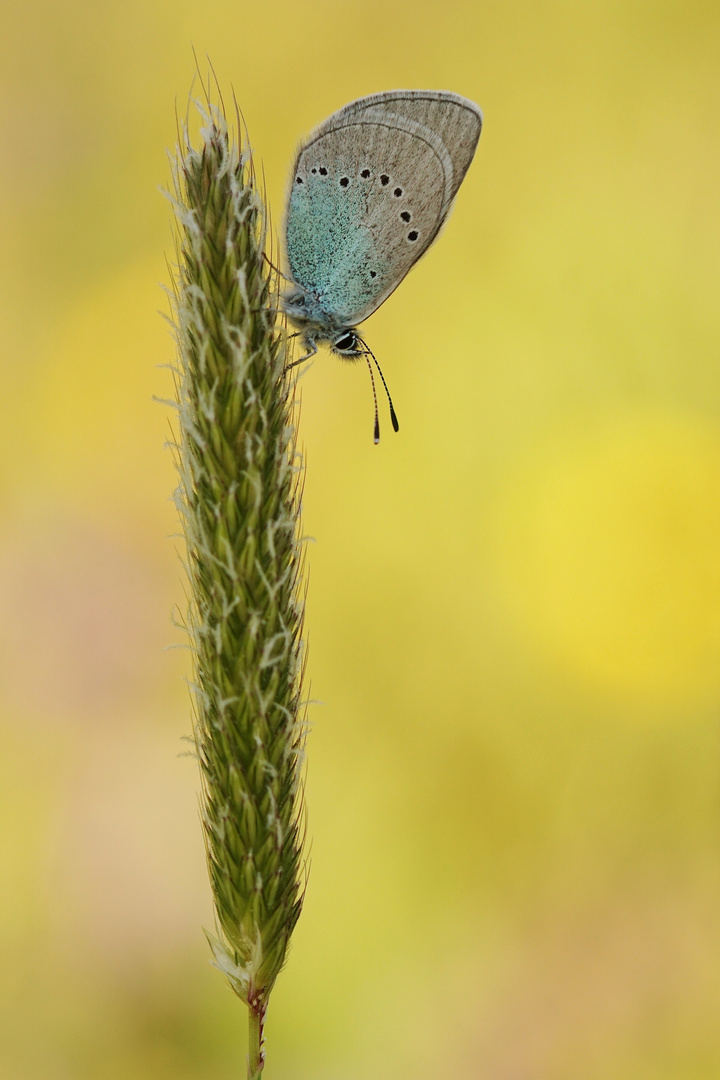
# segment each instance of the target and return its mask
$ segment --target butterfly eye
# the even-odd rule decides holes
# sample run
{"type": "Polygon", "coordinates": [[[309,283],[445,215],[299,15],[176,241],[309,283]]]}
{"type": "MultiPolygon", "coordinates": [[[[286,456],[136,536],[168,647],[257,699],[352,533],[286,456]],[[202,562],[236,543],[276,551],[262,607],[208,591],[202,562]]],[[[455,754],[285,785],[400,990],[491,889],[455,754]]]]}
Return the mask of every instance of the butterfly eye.
{"type": "Polygon", "coordinates": [[[355,334],[351,332],[349,332],[333,342],[335,349],[341,352],[349,352],[357,350],[357,338],[355,334]]]}

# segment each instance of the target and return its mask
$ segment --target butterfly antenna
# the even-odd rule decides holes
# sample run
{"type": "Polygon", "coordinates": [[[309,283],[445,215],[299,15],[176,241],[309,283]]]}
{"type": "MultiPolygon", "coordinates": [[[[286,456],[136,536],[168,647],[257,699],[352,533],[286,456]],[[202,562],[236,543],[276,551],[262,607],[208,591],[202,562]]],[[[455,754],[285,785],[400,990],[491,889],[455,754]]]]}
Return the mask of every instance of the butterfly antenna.
{"type": "MultiPolygon", "coordinates": [[[[375,364],[380,375],[388,400],[392,425],[395,432],[399,432],[399,425],[389,390],[380,366],[375,356],[364,341],[358,337],[358,340],[365,350],[366,358],[371,357],[375,364]]],[[[368,359],[368,364],[371,362],[368,359]]]]}
{"type": "Polygon", "coordinates": [[[366,352],[365,355],[370,374],[374,403],[374,442],[377,446],[380,440],[379,419],[377,397],[375,383],[372,368],[369,357],[366,352]]]}

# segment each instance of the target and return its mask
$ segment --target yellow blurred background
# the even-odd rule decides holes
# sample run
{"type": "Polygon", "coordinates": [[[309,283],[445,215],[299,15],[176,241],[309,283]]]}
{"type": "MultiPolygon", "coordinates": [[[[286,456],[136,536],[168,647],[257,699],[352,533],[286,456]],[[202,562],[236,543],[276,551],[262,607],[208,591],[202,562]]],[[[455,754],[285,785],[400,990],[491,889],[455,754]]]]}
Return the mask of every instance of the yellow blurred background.
{"type": "Polygon", "coordinates": [[[245,1013],[209,965],[201,927],[213,923],[197,813],[195,765],[179,740],[190,731],[186,656],[169,615],[182,598],[167,412],[151,395],[169,396],[172,342],[160,316],[171,242],[166,148],[175,145],[175,109],[184,114],[197,55],[211,58],[226,94],[234,86],[264,171],[275,225],[281,226],[287,171],[298,139],[353,97],[399,87],[454,89],[485,109],[484,135],[444,236],[364,330],[387,375],[402,427],[373,447],[368,373],[322,354],[303,379],[301,438],[308,464],[303,527],[312,536],[308,617],[312,698],[308,791],[312,865],[305,909],[269,1011],[267,1080],[715,1080],[720,1074],[720,781],[720,400],[719,7],[704,0],[497,1],[347,0],[224,2],[5,0],[0,18],[0,339],[2,343],[0,571],[0,1074],[13,1080],[227,1080],[244,1075],[245,1013]]]}

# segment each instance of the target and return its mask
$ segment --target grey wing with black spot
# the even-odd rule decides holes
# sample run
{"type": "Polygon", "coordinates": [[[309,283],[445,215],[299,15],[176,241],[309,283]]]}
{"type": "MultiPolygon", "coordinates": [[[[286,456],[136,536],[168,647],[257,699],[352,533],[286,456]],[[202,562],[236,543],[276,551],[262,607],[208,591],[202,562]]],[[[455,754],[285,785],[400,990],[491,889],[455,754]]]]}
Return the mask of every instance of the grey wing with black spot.
{"type": "Polygon", "coordinates": [[[327,326],[352,326],[364,320],[383,303],[437,236],[474,154],[480,132],[481,114],[476,105],[457,95],[431,91],[394,91],[355,101],[330,117],[312,134],[297,156],[288,210],[287,229],[288,256],[294,280],[315,300],[318,321],[327,326]]]}

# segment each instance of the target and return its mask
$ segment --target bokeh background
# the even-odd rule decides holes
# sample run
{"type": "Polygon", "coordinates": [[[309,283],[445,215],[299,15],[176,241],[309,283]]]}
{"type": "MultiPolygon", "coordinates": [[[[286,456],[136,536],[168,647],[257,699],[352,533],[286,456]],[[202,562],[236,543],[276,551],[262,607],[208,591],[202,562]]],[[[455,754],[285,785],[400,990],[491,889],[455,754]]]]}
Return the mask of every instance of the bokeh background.
{"type": "Polygon", "coordinates": [[[234,86],[262,165],[275,224],[281,226],[287,172],[298,139],[335,109],[361,94],[399,87],[450,88],[480,102],[487,120],[478,152],[443,238],[363,329],[385,370],[403,427],[374,447],[368,373],[322,354],[304,377],[301,437],[307,462],[303,528],[310,535],[308,623],[312,706],[307,790],[313,859],[305,910],[269,1010],[267,1080],[714,1080],[720,1073],[720,781],[720,407],[719,6],[707,0],[460,0],[268,1],[90,0],[4,2],[0,30],[0,338],[2,354],[0,512],[0,1071],[11,1080],[226,1080],[244,1075],[245,1013],[210,966],[201,927],[212,923],[197,811],[195,765],[180,741],[190,730],[186,659],[170,613],[183,599],[166,409],[151,399],[170,395],[171,339],[161,318],[171,241],[166,148],[175,145],[175,110],[185,113],[197,55],[211,58],[226,96],[234,86]]]}

